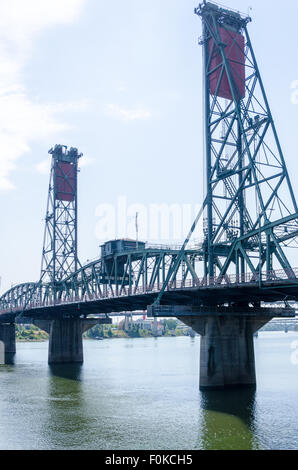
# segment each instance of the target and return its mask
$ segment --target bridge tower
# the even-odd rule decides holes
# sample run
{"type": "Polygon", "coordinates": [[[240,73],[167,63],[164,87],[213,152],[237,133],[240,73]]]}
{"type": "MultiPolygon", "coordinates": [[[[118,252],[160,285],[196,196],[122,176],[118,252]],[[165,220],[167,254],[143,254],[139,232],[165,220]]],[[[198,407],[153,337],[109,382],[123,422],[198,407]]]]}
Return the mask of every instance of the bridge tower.
{"type": "Polygon", "coordinates": [[[79,262],[78,258],[77,235],[77,189],[78,161],[82,156],[75,147],[68,150],[66,146],[58,145],[48,151],[52,156],[50,180],[48,198],[42,258],[41,273],[41,278],[43,282],[55,283],[60,281],[77,270],[79,262]]]}
{"type": "Polygon", "coordinates": [[[257,278],[264,269],[268,274],[274,269],[284,269],[290,273],[291,266],[284,248],[285,242],[293,239],[293,232],[297,236],[297,205],[263,83],[247,28],[252,18],[205,1],[194,12],[202,18],[203,33],[200,43],[203,48],[203,66],[205,146],[205,173],[206,201],[204,224],[205,244],[204,271],[207,278],[224,276],[228,273],[236,275],[240,279],[252,272],[257,278]]]}
{"type": "MultiPolygon", "coordinates": [[[[77,270],[79,265],[78,254],[77,233],[78,227],[77,220],[78,210],[77,206],[78,196],[78,184],[77,180],[79,160],[82,156],[75,147],[68,150],[67,146],[57,145],[48,151],[52,158],[44,238],[41,271],[41,282],[50,284],[56,300],[59,296],[59,282],[77,270]]],[[[83,348],[82,339],[83,325],[81,320],[74,315],[74,318],[61,318],[53,320],[44,328],[45,321],[36,324],[50,333],[49,355],[49,363],[79,362],[83,362],[83,348]]]]}
{"type": "MultiPolygon", "coordinates": [[[[258,280],[262,287],[262,273],[269,278],[273,269],[283,269],[291,277],[291,265],[286,254],[286,244],[291,243],[297,235],[297,205],[263,83],[247,28],[252,18],[205,1],[194,11],[202,19],[203,33],[200,43],[203,49],[203,57],[205,184],[206,191],[204,225],[204,273],[206,281],[212,285],[215,276],[219,283],[227,276],[235,276],[238,283],[245,281],[247,274],[258,280]]],[[[201,363],[200,378],[201,388],[223,388],[231,386],[252,386],[256,384],[253,335],[262,325],[271,319],[265,315],[250,315],[249,301],[243,296],[242,301],[232,307],[233,313],[227,314],[228,310],[218,308],[221,299],[214,299],[214,308],[210,307],[210,314],[196,319],[191,318],[185,319],[201,336],[201,363]]],[[[256,299],[254,307],[260,307],[256,299]]]]}
{"type": "Polygon", "coordinates": [[[207,299],[198,292],[198,298],[185,306],[174,306],[177,316],[201,335],[200,374],[200,385],[202,389],[222,388],[233,386],[256,386],[253,334],[271,319],[270,308],[263,308],[260,301],[264,282],[274,279],[279,269],[291,280],[295,278],[288,255],[288,248],[295,245],[298,234],[298,214],[297,205],[269,104],[248,31],[249,17],[205,0],[194,11],[202,20],[203,33],[199,42],[203,50],[205,201],[177,259],[169,273],[152,311],[162,311],[161,300],[168,286],[174,282],[183,254],[200,217],[204,216],[203,266],[204,280],[203,286],[216,289],[214,295],[207,299]],[[223,302],[218,287],[227,287],[232,278],[239,290],[223,302]],[[257,293],[249,294],[248,288],[241,290],[241,285],[251,281],[257,285],[257,293]]]}

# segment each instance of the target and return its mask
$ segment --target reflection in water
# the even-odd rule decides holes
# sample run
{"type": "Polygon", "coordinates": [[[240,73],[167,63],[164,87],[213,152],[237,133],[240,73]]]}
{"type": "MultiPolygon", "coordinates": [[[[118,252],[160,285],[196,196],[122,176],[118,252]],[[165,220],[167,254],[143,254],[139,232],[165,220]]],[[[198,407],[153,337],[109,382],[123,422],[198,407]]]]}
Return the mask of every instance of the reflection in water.
{"type": "Polygon", "coordinates": [[[208,450],[215,449],[219,450],[224,449],[246,450],[255,449],[258,447],[254,433],[254,426],[256,391],[253,389],[234,389],[223,392],[221,391],[209,391],[201,392],[201,405],[203,412],[204,422],[201,434],[201,439],[203,448],[208,450]]]}
{"type": "Polygon", "coordinates": [[[5,364],[8,365],[14,365],[15,361],[15,353],[5,353],[5,364]]]}
{"type": "Polygon", "coordinates": [[[70,380],[76,381],[80,381],[81,380],[82,372],[82,368],[83,368],[82,364],[52,364],[50,365],[49,366],[49,371],[51,376],[64,378],[70,380]]]}
{"type": "Polygon", "coordinates": [[[212,391],[199,393],[199,337],[194,338],[122,339],[84,342],[85,356],[84,365],[57,365],[49,367],[47,363],[48,343],[22,343],[17,345],[17,353],[14,366],[0,366],[0,449],[113,449],[117,450],[148,449],[169,449],[182,450],[207,449],[297,449],[298,435],[298,409],[297,405],[298,367],[291,364],[292,342],[297,339],[297,334],[261,333],[256,343],[256,351],[258,386],[257,392],[242,389],[223,392],[212,391]]]}
{"type": "Polygon", "coordinates": [[[82,381],[82,365],[78,364],[66,364],[64,365],[49,365],[49,372],[48,391],[46,397],[46,405],[44,411],[44,420],[43,427],[47,444],[51,448],[64,448],[66,445],[68,448],[84,446],[86,438],[84,432],[88,429],[89,417],[85,410],[85,399],[82,381]]]}

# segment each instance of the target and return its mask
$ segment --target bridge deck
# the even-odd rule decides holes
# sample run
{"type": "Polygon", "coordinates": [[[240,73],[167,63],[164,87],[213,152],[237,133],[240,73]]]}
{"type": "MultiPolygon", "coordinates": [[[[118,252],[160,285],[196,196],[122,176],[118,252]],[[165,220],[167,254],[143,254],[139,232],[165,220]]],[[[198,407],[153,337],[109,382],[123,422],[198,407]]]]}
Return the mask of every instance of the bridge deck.
{"type": "MultiPolygon", "coordinates": [[[[235,303],[240,304],[266,302],[270,303],[282,301],[296,301],[298,298],[298,279],[294,280],[280,280],[263,282],[261,287],[255,282],[245,283],[187,287],[182,285],[170,288],[165,293],[162,300],[162,305],[200,305],[211,306],[216,304],[235,303]]],[[[78,316],[82,315],[86,316],[94,314],[108,314],[114,312],[122,312],[126,311],[131,312],[138,310],[146,311],[148,306],[153,304],[158,294],[160,286],[157,286],[149,292],[139,292],[118,296],[111,294],[104,298],[97,298],[93,295],[89,296],[85,295],[81,298],[70,299],[66,301],[58,301],[49,305],[42,305],[37,302],[33,304],[28,304],[26,310],[23,315],[28,317],[44,319],[61,318],[61,316],[78,316]]],[[[17,308],[10,311],[0,311],[0,322],[11,321],[17,315],[22,312],[22,309],[17,308]]]]}

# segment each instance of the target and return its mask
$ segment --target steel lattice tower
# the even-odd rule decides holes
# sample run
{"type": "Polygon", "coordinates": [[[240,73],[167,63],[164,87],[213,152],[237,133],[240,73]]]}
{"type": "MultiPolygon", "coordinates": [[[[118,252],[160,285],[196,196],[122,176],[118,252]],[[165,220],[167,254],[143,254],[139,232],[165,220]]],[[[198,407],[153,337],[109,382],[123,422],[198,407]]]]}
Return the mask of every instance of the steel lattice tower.
{"type": "Polygon", "coordinates": [[[203,34],[200,43],[203,47],[203,67],[204,87],[206,190],[204,229],[205,238],[204,249],[204,270],[206,278],[223,277],[228,273],[241,277],[248,273],[252,273],[259,277],[262,270],[269,272],[280,267],[291,273],[291,266],[285,253],[284,247],[293,241],[298,234],[297,215],[297,205],[260,73],[247,29],[250,18],[244,15],[205,1],[194,12],[202,18],[203,34]]]}
{"type": "Polygon", "coordinates": [[[77,186],[78,162],[81,155],[75,147],[68,150],[66,146],[57,145],[48,151],[52,156],[50,180],[47,207],[44,239],[42,256],[41,277],[42,281],[54,283],[60,281],[65,277],[74,272],[78,269],[77,234],[77,186]]]}

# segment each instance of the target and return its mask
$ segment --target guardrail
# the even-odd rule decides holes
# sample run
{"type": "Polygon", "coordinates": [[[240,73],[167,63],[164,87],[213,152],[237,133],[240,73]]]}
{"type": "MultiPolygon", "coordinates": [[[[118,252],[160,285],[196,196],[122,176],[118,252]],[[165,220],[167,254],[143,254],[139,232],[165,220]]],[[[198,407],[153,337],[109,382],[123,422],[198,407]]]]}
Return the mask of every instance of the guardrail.
{"type": "MultiPolygon", "coordinates": [[[[169,283],[166,290],[167,291],[198,289],[202,288],[213,289],[225,288],[235,286],[256,285],[260,283],[270,285],[282,284],[286,282],[298,284],[298,268],[284,270],[275,270],[268,272],[263,272],[260,280],[260,275],[256,274],[248,273],[244,275],[229,275],[214,277],[183,280],[176,280],[169,283]]],[[[133,286],[129,287],[111,286],[104,285],[104,292],[85,293],[81,295],[69,295],[65,292],[60,299],[54,299],[52,296],[43,301],[37,298],[32,301],[27,303],[26,310],[64,305],[75,303],[91,302],[116,298],[127,297],[158,293],[164,285],[160,282],[146,288],[140,287],[137,288],[133,286]]],[[[14,313],[22,310],[22,304],[8,309],[0,309],[0,314],[14,313]]]]}

